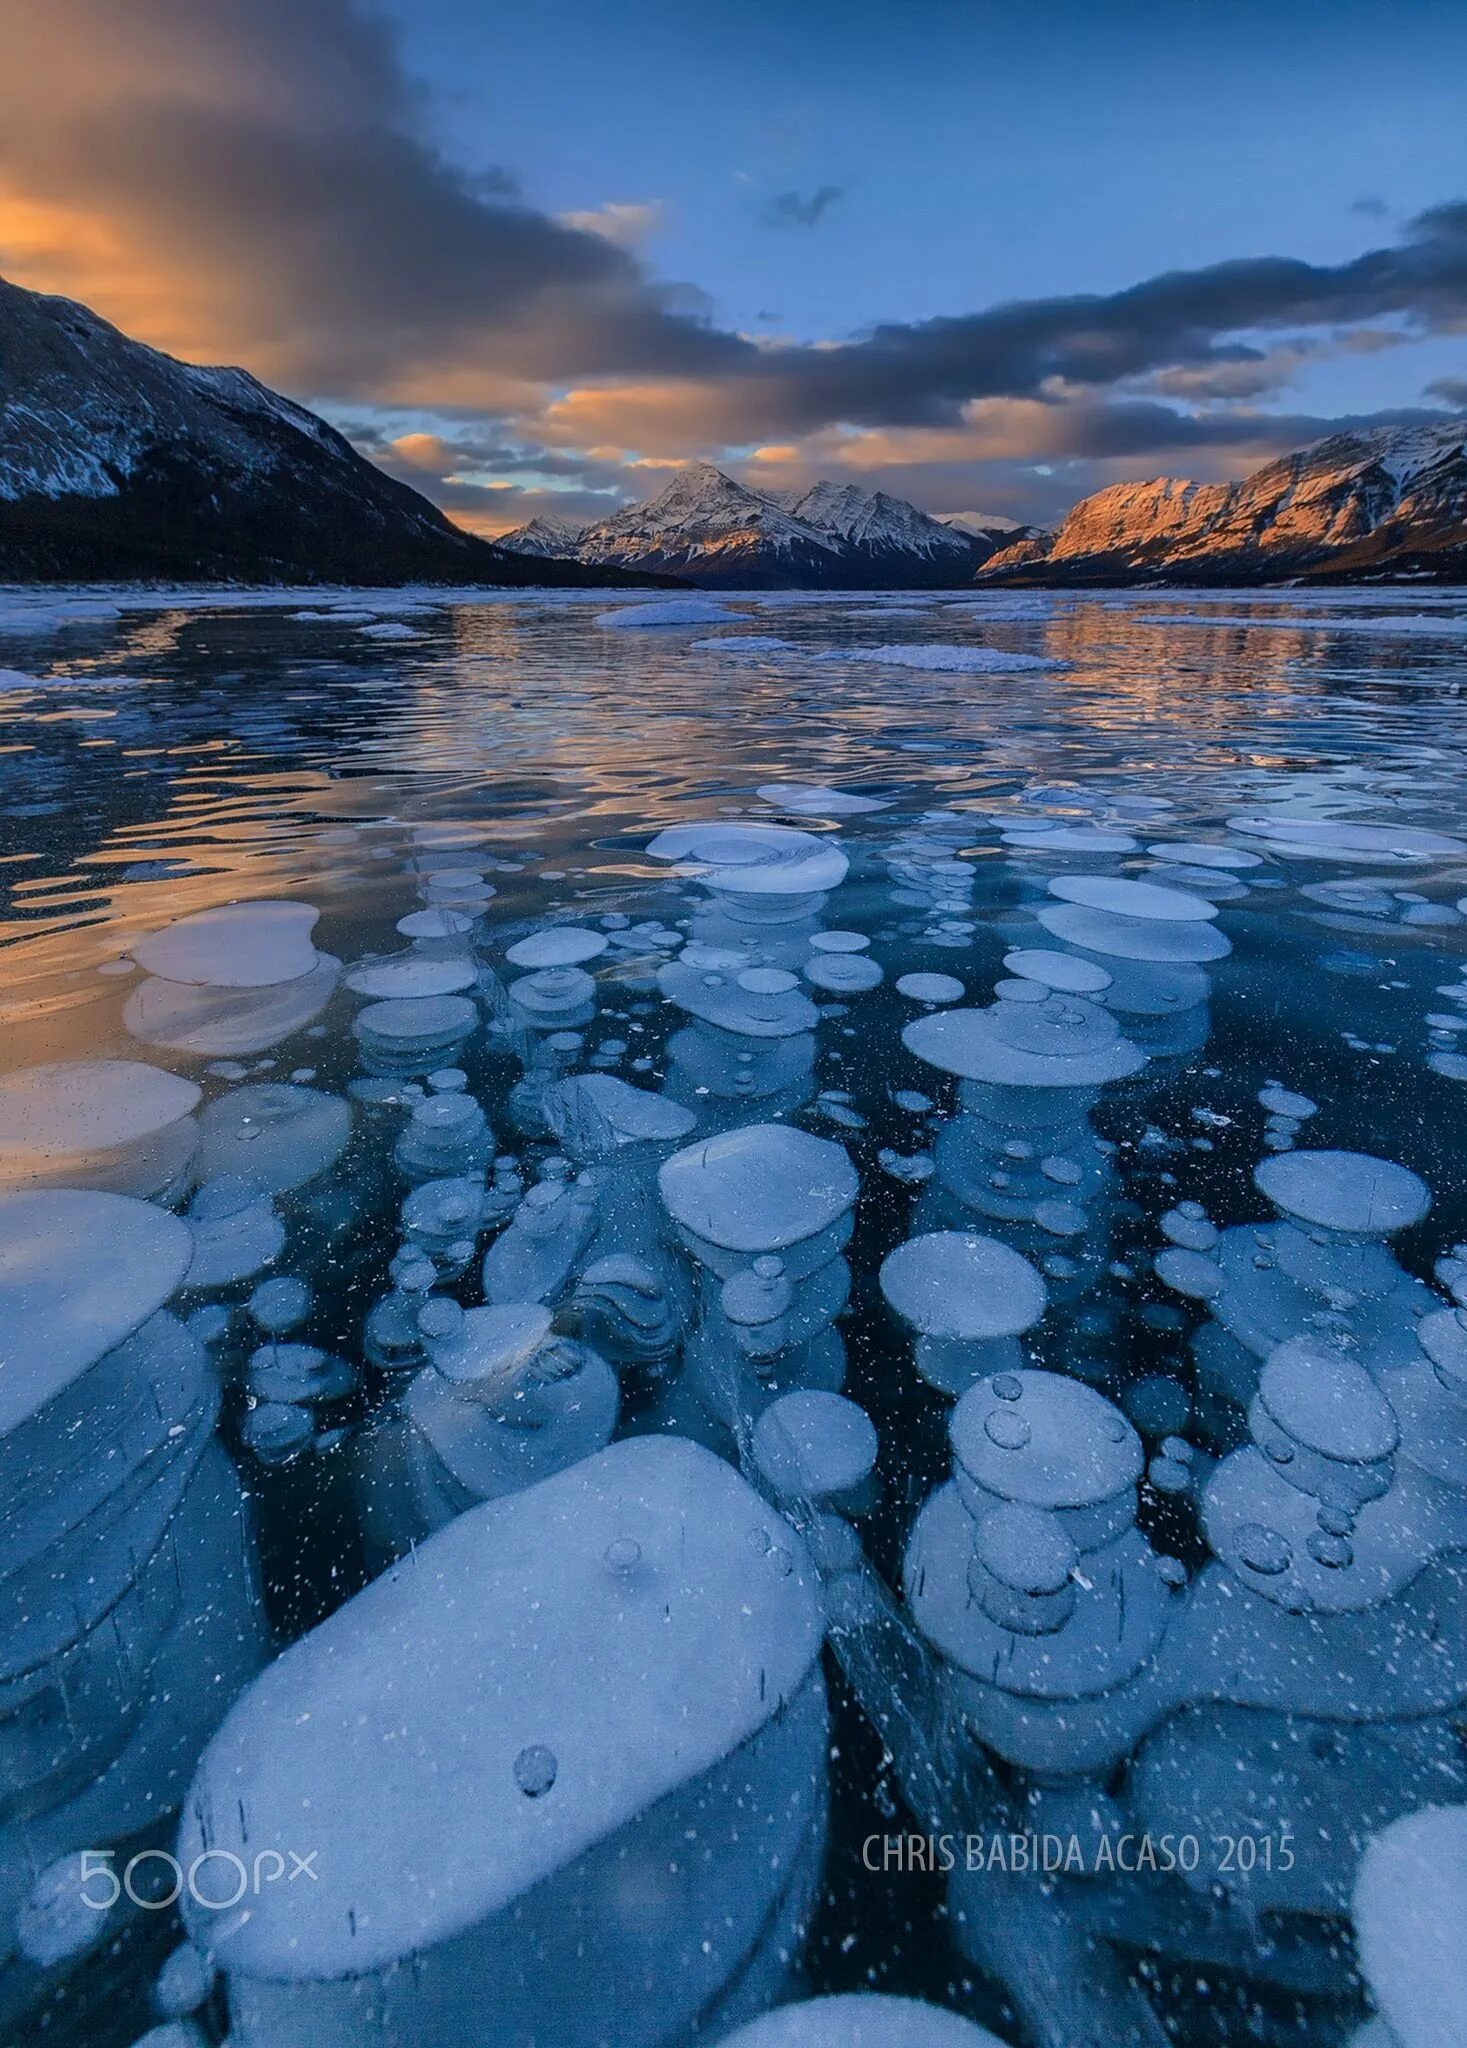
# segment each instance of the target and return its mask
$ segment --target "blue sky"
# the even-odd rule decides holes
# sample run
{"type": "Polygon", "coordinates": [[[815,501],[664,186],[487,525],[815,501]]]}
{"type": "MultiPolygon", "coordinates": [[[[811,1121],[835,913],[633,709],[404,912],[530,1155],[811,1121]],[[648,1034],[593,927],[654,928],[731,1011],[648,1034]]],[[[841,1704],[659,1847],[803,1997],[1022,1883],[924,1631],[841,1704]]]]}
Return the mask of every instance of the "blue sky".
{"type": "Polygon", "coordinates": [[[1467,209],[1462,79],[1467,76],[1467,8],[1444,0],[1181,0],[1002,8],[976,0],[545,1],[532,8],[426,0],[232,0],[228,8],[181,0],[66,0],[11,0],[19,18],[0,98],[0,273],[85,298],[133,332],[195,359],[229,357],[332,414],[374,455],[485,531],[546,508],[583,518],[659,488],[669,465],[698,455],[779,488],[826,474],[899,490],[938,511],[976,509],[1047,518],[1101,483],[1150,474],[1234,475],[1333,426],[1467,403],[1467,209]]]}

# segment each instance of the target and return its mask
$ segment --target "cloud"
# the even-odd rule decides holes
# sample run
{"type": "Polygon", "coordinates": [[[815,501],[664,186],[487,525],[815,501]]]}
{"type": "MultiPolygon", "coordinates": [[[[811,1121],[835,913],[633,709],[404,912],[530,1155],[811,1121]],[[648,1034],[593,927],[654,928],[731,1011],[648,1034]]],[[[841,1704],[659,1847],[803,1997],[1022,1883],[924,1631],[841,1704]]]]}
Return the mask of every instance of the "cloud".
{"type": "Polygon", "coordinates": [[[654,282],[607,228],[562,223],[525,203],[504,171],[464,172],[426,140],[426,112],[385,26],[346,0],[234,0],[227,8],[164,0],[7,0],[6,61],[0,80],[0,264],[23,282],[72,292],[146,338],[195,357],[242,359],[264,376],[310,393],[391,399],[451,388],[458,403],[496,402],[506,379],[704,371],[738,362],[749,345],[710,326],[698,295],[654,282]]]}
{"type": "Polygon", "coordinates": [[[1390,211],[1388,204],[1382,196],[1372,195],[1363,195],[1352,202],[1350,209],[1352,213],[1373,218],[1384,218],[1390,211]]]}
{"type": "Polygon", "coordinates": [[[1426,386],[1426,396],[1454,409],[1467,409],[1467,378],[1441,378],[1426,386]]]}
{"type": "Polygon", "coordinates": [[[762,216],[766,225],[781,229],[796,228],[809,229],[815,227],[829,210],[844,197],[845,188],[834,184],[822,184],[806,196],[795,190],[787,190],[774,195],[764,207],[762,216]]]}
{"type": "MultiPolygon", "coordinates": [[[[1432,208],[1376,247],[1334,264],[1266,254],[1163,273],[1112,292],[1042,296],[811,343],[757,339],[719,327],[698,288],[656,279],[635,251],[657,220],[653,204],[620,201],[556,218],[529,204],[504,166],[452,162],[432,145],[430,106],[405,70],[390,27],[351,0],[5,0],[5,62],[0,74],[0,267],[27,285],[73,293],[142,337],[195,359],[232,360],[345,418],[384,464],[482,515],[501,492],[614,499],[655,479],[630,465],[773,450],[754,469],[789,475],[820,461],[830,473],[930,480],[918,495],[956,510],[977,502],[1029,517],[1036,495],[1075,494],[1112,469],[1233,470],[1330,430],[1337,422],[1258,407],[1279,395],[1305,360],[1467,329],[1467,201],[1432,208]]],[[[774,194],[764,217],[780,228],[814,227],[844,195],[829,184],[774,194]]],[[[1461,405],[1461,380],[1447,379],[1427,395],[1461,405]]]]}
{"type": "Polygon", "coordinates": [[[579,232],[595,234],[623,249],[637,249],[662,223],[666,214],[665,202],[660,201],[647,202],[608,202],[595,211],[572,211],[557,216],[561,224],[579,232]]]}

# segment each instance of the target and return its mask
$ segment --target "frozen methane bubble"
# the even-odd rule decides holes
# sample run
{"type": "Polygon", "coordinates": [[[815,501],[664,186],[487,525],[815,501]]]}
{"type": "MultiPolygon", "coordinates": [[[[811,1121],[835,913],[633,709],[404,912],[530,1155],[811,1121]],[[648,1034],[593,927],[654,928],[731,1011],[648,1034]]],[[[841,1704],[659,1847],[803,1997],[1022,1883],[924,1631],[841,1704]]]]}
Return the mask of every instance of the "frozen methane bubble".
{"type": "Polygon", "coordinates": [[[1096,963],[1087,961],[1074,955],[1040,948],[1019,948],[1004,954],[1003,965],[1009,973],[1061,992],[1089,995],[1100,993],[1111,985],[1112,975],[1096,963]]]}
{"type": "Polygon", "coordinates": [[[193,1236],[193,1252],[186,1283],[190,1289],[210,1289],[250,1278],[272,1263],[284,1248],[286,1232],[267,1191],[246,1176],[226,1173],[199,1186],[190,1203],[187,1218],[193,1236]]]}
{"type": "Polygon", "coordinates": [[[519,941],[507,948],[506,959],[515,966],[532,969],[578,966],[603,954],[611,943],[605,934],[571,926],[552,926],[519,941]]]}
{"type": "Polygon", "coordinates": [[[1140,1437],[1113,1404],[1080,1381],[1044,1371],[1001,1372],[975,1385],[954,1410],[949,1428],[959,1489],[979,1519],[988,1507],[1008,1501],[1053,1512],[1082,1550],[1093,1547],[1101,1531],[1113,1535],[1135,1518],[1135,1489],[1145,1463],[1140,1437]]]}
{"type": "Polygon", "coordinates": [[[955,977],[939,973],[915,972],[901,976],[896,983],[897,992],[908,999],[927,1003],[944,1004],[960,1001],[966,992],[965,985],[955,977]]]}
{"type": "Polygon", "coordinates": [[[0,1375],[0,1432],[6,1436],[35,1414],[94,1361],[116,1348],[156,1312],[183,1281],[193,1252],[189,1226],[164,1210],[133,1198],[95,1191],[56,1189],[0,1196],[0,1321],[6,1369],[0,1375]]]}
{"type": "Polygon", "coordinates": [[[1163,842],[1149,843],[1147,850],[1154,859],[1202,868],[1212,868],[1221,871],[1245,870],[1262,865],[1262,856],[1249,850],[1208,842],[1163,842]]]}
{"type": "Polygon", "coordinates": [[[803,971],[807,980],[819,988],[839,993],[857,993],[867,991],[879,985],[884,977],[879,964],[865,953],[830,953],[814,952],[805,964],[803,971]]]}
{"type": "MultiPolygon", "coordinates": [[[[1210,924],[1193,917],[1166,920],[1152,912],[1146,915],[1129,915],[1072,901],[1042,906],[1037,913],[1038,921],[1051,935],[1086,950],[1126,960],[1153,962],[1200,963],[1221,959],[1231,952],[1231,942],[1210,924]]],[[[1178,896],[1183,892],[1159,890],[1155,893],[1178,896]]],[[[1208,902],[1205,909],[1215,916],[1216,906],[1208,902]]]]}
{"type": "Polygon", "coordinates": [[[77,1060],[21,1068],[0,1078],[0,1188],[62,1183],[142,1196],[159,1194],[182,1175],[194,1153],[198,1132],[192,1113],[201,1097],[199,1086],[144,1062],[117,1060],[77,1060]]]}
{"type": "Polygon", "coordinates": [[[810,933],[809,942],[811,949],[818,952],[841,953],[858,953],[868,949],[871,942],[869,936],[861,932],[839,929],[824,929],[810,933]]]}
{"type": "Polygon", "coordinates": [[[823,1830],[826,1717],[819,1658],[823,1631],[816,1575],[797,1536],[780,1530],[780,1570],[748,1537],[772,1510],[728,1464],[684,1439],[645,1436],[621,1442],[538,1485],[462,1513],[268,1666],[207,1748],[186,1802],[178,1858],[186,1870],[206,1848],[250,1859],[262,1844],[293,1843],[307,1799],[322,1882],[294,1900],[275,1886],[229,1916],[185,1900],[186,1925],[228,1979],[231,2011],[247,2011],[261,2040],[296,2029],[304,1996],[319,2034],[350,2042],[373,2011],[396,2038],[462,2048],[544,2039],[569,2043],[682,2041],[751,1961],[772,1970],[823,1830]],[[626,1914],[624,1886],[603,1883],[608,1868],[633,1887],[639,1910],[626,1914]],[[694,1828],[703,1854],[679,1853],[694,1828]]]}
{"type": "Polygon", "coordinates": [[[950,2011],[915,2000],[869,1993],[835,1995],[781,2006],[722,2038],[721,2048],[1004,2048],[998,2037],[950,2011]]]}
{"type": "Polygon", "coordinates": [[[759,786],[757,794],[768,803],[798,814],[828,817],[865,814],[888,808],[891,800],[867,797],[826,786],[797,783],[774,783],[759,786]]]}
{"type": "Polygon", "coordinates": [[[428,999],[458,994],[476,985],[479,971],[471,958],[434,958],[415,951],[388,959],[364,964],[349,971],[344,982],[353,992],[379,1001],[428,999]]]}
{"type": "Polygon", "coordinates": [[[874,1467],[879,1447],[877,1432],[868,1415],[857,1404],[832,1391],[810,1390],[787,1393],[770,1404],[756,1422],[753,1439],[753,1458],[761,1476],[779,1496],[818,1499],[852,1492],[864,1483],[874,1467]]]}
{"type": "Polygon", "coordinates": [[[1440,857],[1467,854],[1467,842],[1439,832],[1399,825],[1273,815],[1233,816],[1226,820],[1231,831],[1266,842],[1275,852],[1296,857],[1363,862],[1371,864],[1415,864],[1440,857]]]}
{"type": "Polygon", "coordinates": [[[149,976],[134,987],[123,1010],[123,1024],[131,1036],[146,1044],[208,1057],[233,1057],[267,1050],[313,1022],[328,1002],[339,980],[340,962],[321,953],[312,972],[265,986],[209,986],[149,976]]]}
{"type": "Polygon", "coordinates": [[[391,1000],[373,1004],[359,1013],[352,1026],[369,1072],[388,1074],[427,1073],[445,1064],[470,1035],[480,1019],[475,1002],[461,995],[432,998],[391,1000]]]}
{"type": "Polygon", "coordinates": [[[1124,1078],[1143,1068],[1146,1056],[1121,1034],[1115,1019],[1083,998],[1055,995],[1040,1004],[1002,1001],[984,1009],[955,1009],[923,1017],[904,1027],[903,1042],[916,1057],[964,1079],[996,1085],[1041,1088],[1083,1088],[1124,1078]]]}
{"type": "Polygon", "coordinates": [[[879,1282],[890,1308],[919,1333],[914,1362],[923,1378],[946,1393],[961,1393],[982,1376],[1004,1365],[1021,1366],[1024,1360],[1014,1339],[1039,1321],[1047,1307],[1045,1282],[1026,1258],[994,1238],[972,1233],[944,1231],[922,1234],[897,1247],[882,1263],[879,1282]]]}
{"type": "Polygon", "coordinates": [[[657,835],[646,849],[651,858],[677,863],[680,873],[693,875],[714,892],[733,895],[788,896],[822,893],[837,887],[848,871],[848,859],[834,840],[790,827],[712,821],[672,828],[657,835]]]}
{"type": "Polygon", "coordinates": [[[781,985],[778,989],[745,986],[744,972],[692,965],[681,959],[664,964],[658,971],[658,987],[665,997],[698,1021],[735,1035],[761,1039],[793,1038],[813,1030],[820,1019],[812,1000],[796,987],[781,985]]]}
{"type": "Polygon", "coordinates": [[[658,1174],[663,1203],[681,1230],[702,1246],[745,1257],[785,1251],[821,1235],[842,1219],[855,1202],[860,1184],[844,1147],[782,1124],[757,1124],[726,1132],[685,1148],[663,1164],[658,1174]]]}
{"type": "Polygon", "coordinates": [[[200,1140],[195,1166],[201,1180],[211,1180],[227,1175],[245,1177],[267,1193],[279,1193],[304,1184],[331,1168],[344,1150],[351,1135],[351,1109],[343,1098],[299,1085],[266,1083],[239,1086],[210,1104],[200,1115],[200,1140]]]}
{"type": "Polygon", "coordinates": [[[551,1028],[588,1013],[595,1000],[596,984],[592,976],[578,966],[545,967],[520,977],[509,986],[509,998],[527,1022],[540,1027],[551,1028]]]}
{"type": "Polygon", "coordinates": [[[465,912],[444,906],[436,906],[410,913],[397,921],[396,930],[416,943],[457,940],[473,930],[475,919],[465,912]]]}
{"type": "Polygon", "coordinates": [[[251,901],[196,912],[147,937],[132,949],[134,958],[149,973],[173,982],[197,984],[217,989],[267,987],[313,974],[323,961],[310,939],[320,913],[309,904],[286,901],[251,901]]]}
{"type": "Polygon", "coordinates": [[[1092,826],[1065,826],[1036,822],[1032,824],[1008,827],[999,835],[1006,845],[1044,852],[1073,853],[1123,853],[1137,850],[1138,842],[1132,835],[1092,826]]]}
{"type": "Polygon", "coordinates": [[[675,1142],[686,1137],[697,1120],[692,1112],[656,1091],[638,1088],[614,1076],[600,1073],[573,1075],[547,1089],[543,1105],[547,1121],[556,1135],[564,1139],[583,1119],[605,1129],[615,1147],[640,1142],[654,1143],[675,1142]]]}
{"type": "Polygon", "coordinates": [[[1215,904],[1189,893],[1148,883],[1112,877],[1067,875],[1054,878],[1048,884],[1049,893],[1063,900],[1097,910],[1150,921],[1171,922],[1206,921],[1218,916],[1215,904]]]}
{"type": "Polygon", "coordinates": [[[1397,1164],[1358,1153],[1320,1150],[1291,1152],[1264,1160],[1254,1172],[1255,1185],[1277,1209],[1297,1222],[1350,1236],[1386,1236],[1423,1220],[1431,1205],[1430,1189],[1418,1175],[1397,1164]]]}
{"type": "Polygon", "coordinates": [[[1368,2030],[1360,2039],[1372,2048],[1461,2048],[1463,2014],[1467,2011],[1467,1955],[1461,1935],[1467,1919],[1467,1805],[1431,1806],[1394,1821],[1367,1844],[1356,1878],[1352,1903],[1356,1952],[1374,2004],[1389,2034],[1381,2042],[1368,2030]]]}

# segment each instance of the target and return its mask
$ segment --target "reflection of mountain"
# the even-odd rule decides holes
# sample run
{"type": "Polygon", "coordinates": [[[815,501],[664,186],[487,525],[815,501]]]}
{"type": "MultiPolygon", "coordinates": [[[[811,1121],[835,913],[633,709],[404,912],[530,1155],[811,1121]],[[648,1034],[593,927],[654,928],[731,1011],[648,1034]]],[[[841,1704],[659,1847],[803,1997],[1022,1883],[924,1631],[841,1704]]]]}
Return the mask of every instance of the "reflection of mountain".
{"type": "Polygon", "coordinates": [[[1012,537],[1029,532],[1000,521],[989,531],[945,523],[886,493],[820,481],[802,494],[772,494],[751,489],[706,463],[683,468],[655,500],[628,508],[582,530],[543,517],[505,537],[501,545],[511,550],[572,556],[586,564],[668,572],[703,586],[840,588],[954,587],[968,582],[978,565],[1012,537]]]}
{"type": "Polygon", "coordinates": [[[1407,576],[1456,580],[1467,576],[1467,417],[1428,426],[1337,435],[1265,466],[1237,484],[1200,484],[1168,479],[1113,486],[1079,502],[1050,541],[1025,538],[996,552],[978,571],[980,579],[1057,585],[1158,582],[1248,584],[1301,575],[1315,580],[1407,576]]]}
{"type": "Polygon", "coordinates": [[[0,282],[0,580],[228,579],[253,583],[320,580],[364,584],[428,581],[472,584],[607,583],[627,579],[565,563],[526,563],[459,529],[412,489],[380,472],[328,424],[237,370],[189,366],[131,340],[81,305],[0,282]]]}

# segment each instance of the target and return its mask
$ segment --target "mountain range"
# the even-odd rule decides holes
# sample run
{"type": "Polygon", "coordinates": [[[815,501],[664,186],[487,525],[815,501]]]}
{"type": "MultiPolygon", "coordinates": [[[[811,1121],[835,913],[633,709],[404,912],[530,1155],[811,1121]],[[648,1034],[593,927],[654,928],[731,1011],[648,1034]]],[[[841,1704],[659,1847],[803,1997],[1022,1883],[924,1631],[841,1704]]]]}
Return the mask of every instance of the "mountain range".
{"type": "Polygon", "coordinates": [[[694,463],[678,470],[661,495],[582,528],[542,517],[502,538],[499,546],[519,553],[554,551],[582,564],[670,574],[699,586],[894,589],[962,586],[999,548],[1039,532],[997,517],[984,529],[968,514],[963,526],[947,524],[888,493],[822,481],[800,492],[765,492],[743,484],[707,463],[694,463]]]}
{"type": "Polygon", "coordinates": [[[1467,580],[1467,424],[1467,414],[1422,425],[1333,435],[1304,450],[1272,461],[1236,483],[1198,483],[1166,478],[1112,486],[1077,503],[1053,536],[1021,535],[988,557],[978,571],[979,581],[1065,586],[1164,583],[1246,585],[1290,579],[1350,581],[1395,577],[1467,580]]]}
{"type": "Polygon", "coordinates": [[[328,424],[239,370],[189,366],[130,339],[80,303],[28,291],[0,279],[0,581],[157,579],[380,584],[420,581],[484,584],[645,582],[567,561],[529,563],[463,531],[411,488],[383,473],[328,424]]]}

